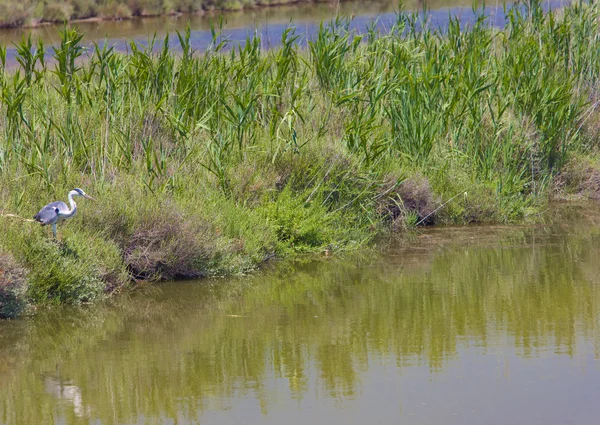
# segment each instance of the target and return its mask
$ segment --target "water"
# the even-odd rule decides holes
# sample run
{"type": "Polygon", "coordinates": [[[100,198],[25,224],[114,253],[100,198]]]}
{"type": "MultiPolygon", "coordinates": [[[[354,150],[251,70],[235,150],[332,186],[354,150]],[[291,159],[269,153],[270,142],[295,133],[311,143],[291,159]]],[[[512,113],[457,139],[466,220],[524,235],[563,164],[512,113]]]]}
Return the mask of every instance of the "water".
{"type": "MultiPolygon", "coordinates": [[[[177,51],[180,47],[175,31],[184,32],[189,24],[191,32],[190,40],[192,48],[198,51],[205,51],[212,43],[211,25],[219,28],[219,19],[223,19],[222,40],[228,40],[228,47],[242,45],[246,39],[259,34],[264,49],[279,45],[282,33],[289,27],[295,27],[300,43],[304,44],[315,35],[321,22],[327,23],[339,15],[352,18],[350,28],[358,34],[364,34],[373,22],[378,30],[385,33],[397,20],[398,2],[394,0],[382,0],[362,1],[350,0],[348,1],[258,8],[250,11],[160,17],[156,18],[143,18],[119,21],[81,22],[75,24],[85,37],[89,52],[93,51],[93,41],[102,45],[106,42],[120,51],[126,52],[131,41],[144,46],[156,33],[158,49],[167,33],[171,37],[170,47],[177,51]]],[[[476,14],[473,10],[473,2],[469,0],[411,0],[404,2],[404,11],[422,11],[424,3],[428,9],[426,14],[420,14],[429,27],[443,30],[447,25],[451,16],[458,18],[462,26],[473,24],[476,20],[476,14]]],[[[0,29],[0,45],[7,46],[7,63],[10,68],[17,65],[14,44],[30,34],[34,41],[40,39],[47,45],[57,45],[60,41],[60,24],[31,29],[0,29]]],[[[504,3],[499,1],[485,6],[484,11],[489,25],[500,26],[505,25],[504,3]]],[[[570,3],[570,0],[548,0],[542,4],[545,10],[558,8],[570,3]]],[[[47,50],[46,58],[51,61],[51,49],[47,50]]],[[[481,13],[481,5],[476,7],[477,15],[481,13]]],[[[507,2],[509,9],[512,3],[507,2]]]]}
{"type": "Polygon", "coordinates": [[[600,268],[600,216],[590,209],[583,215],[559,219],[558,224],[529,227],[481,227],[428,229],[379,253],[364,253],[277,264],[251,276],[148,286],[103,305],[80,309],[66,308],[41,311],[36,317],[0,323],[0,424],[299,424],[432,424],[449,425],[562,424],[593,425],[600,416],[600,268]]]}

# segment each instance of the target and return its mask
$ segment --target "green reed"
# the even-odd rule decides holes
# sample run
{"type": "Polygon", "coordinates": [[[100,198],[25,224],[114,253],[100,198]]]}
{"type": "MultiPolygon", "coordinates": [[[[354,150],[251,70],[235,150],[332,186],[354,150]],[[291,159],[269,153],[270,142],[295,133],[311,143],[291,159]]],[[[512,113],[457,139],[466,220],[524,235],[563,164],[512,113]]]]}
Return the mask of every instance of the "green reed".
{"type": "Polygon", "coordinates": [[[83,54],[82,35],[65,28],[61,44],[54,49],[55,69],[48,69],[42,56],[43,44],[34,50],[30,39],[24,39],[17,47],[18,70],[1,73],[2,102],[7,119],[2,162],[35,144],[42,127],[48,140],[39,154],[75,157],[75,162],[63,161],[63,169],[96,172],[135,163],[142,151],[147,168],[162,174],[158,154],[184,157],[189,153],[180,142],[199,135],[206,147],[203,155],[221,155],[233,162],[243,161],[248,151],[257,151],[268,140],[284,140],[297,148],[304,140],[329,139],[334,131],[341,131],[341,144],[369,162],[381,155],[389,157],[401,156],[406,164],[427,164],[440,150],[467,156],[487,177],[521,165],[518,161],[505,163],[502,145],[522,144],[522,140],[506,140],[504,129],[520,122],[522,131],[530,131],[534,142],[526,149],[535,161],[535,172],[550,172],[564,162],[571,143],[577,143],[579,120],[585,107],[587,87],[591,86],[599,68],[593,53],[596,7],[574,6],[558,18],[552,14],[538,16],[535,7],[526,13],[510,10],[507,28],[497,31],[488,28],[483,16],[469,29],[461,29],[458,21],[451,21],[446,34],[429,29],[415,30],[417,17],[405,16],[389,34],[377,34],[374,28],[369,29],[367,40],[348,31],[348,21],[339,19],[330,26],[323,25],[305,53],[296,46],[297,36],[290,30],[283,35],[281,48],[264,53],[258,35],[248,40],[244,46],[223,55],[209,51],[201,55],[191,51],[188,32],[177,35],[184,51],[180,59],[170,52],[168,35],[156,54],[156,38],[143,47],[130,42],[130,55],[118,55],[112,48],[96,46],[82,66],[78,60],[83,54]],[[313,122],[323,118],[315,135],[313,122]],[[220,151],[213,149],[217,138],[220,151]],[[316,110],[327,113],[314,117],[316,110]]]}

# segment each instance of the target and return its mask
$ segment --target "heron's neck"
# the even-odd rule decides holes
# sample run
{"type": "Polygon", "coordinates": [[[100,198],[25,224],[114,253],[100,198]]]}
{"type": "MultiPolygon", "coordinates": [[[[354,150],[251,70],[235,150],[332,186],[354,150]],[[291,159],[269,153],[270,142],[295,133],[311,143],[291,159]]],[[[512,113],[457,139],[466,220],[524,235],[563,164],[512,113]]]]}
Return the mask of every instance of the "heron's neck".
{"type": "Polygon", "coordinates": [[[70,209],[68,212],[59,214],[61,215],[59,216],[63,218],[68,218],[73,216],[77,210],[77,206],[73,198],[73,194],[69,192],[68,199],[70,205],[70,209]]]}

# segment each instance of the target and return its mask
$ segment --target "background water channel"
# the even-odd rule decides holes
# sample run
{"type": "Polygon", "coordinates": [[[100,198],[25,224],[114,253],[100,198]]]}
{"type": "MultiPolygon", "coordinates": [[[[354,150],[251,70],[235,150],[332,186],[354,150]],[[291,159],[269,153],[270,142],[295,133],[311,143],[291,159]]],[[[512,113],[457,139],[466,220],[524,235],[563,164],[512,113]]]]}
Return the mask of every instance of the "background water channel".
{"type": "Polygon", "coordinates": [[[600,214],[575,205],[569,215],[557,218],[553,224],[524,227],[471,227],[426,229],[377,253],[348,254],[290,263],[277,263],[251,276],[148,286],[105,304],[86,308],[55,308],[24,319],[0,322],[0,424],[368,424],[544,424],[596,425],[600,412],[600,251],[600,214]]]}
{"type": "MultiPolygon", "coordinates": [[[[189,25],[191,32],[190,40],[192,48],[198,51],[205,51],[213,42],[211,26],[218,28],[221,18],[223,25],[220,40],[227,40],[227,47],[241,45],[248,38],[259,35],[264,49],[278,45],[286,28],[294,27],[300,44],[304,44],[316,34],[321,22],[327,23],[339,16],[351,18],[349,28],[359,34],[365,34],[368,27],[374,24],[379,31],[386,32],[396,21],[400,3],[394,0],[369,0],[365,1],[350,0],[341,2],[301,3],[287,6],[263,7],[244,11],[144,18],[117,21],[79,22],[73,23],[85,36],[84,40],[91,53],[93,46],[91,42],[106,43],[123,52],[127,51],[129,42],[134,41],[140,45],[146,45],[156,34],[158,50],[166,34],[170,34],[170,47],[176,50],[180,48],[175,31],[184,32],[189,25]]],[[[489,25],[499,26],[505,24],[505,8],[511,8],[513,3],[500,1],[478,4],[468,0],[408,0],[403,3],[403,11],[420,13],[423,23],[442,30],[448,25],[450,17],[459,19],[462,25],[473,24],[483,8],[489,25]]],[[[48,25],[36,28],[0,29],[0,45],[7,46],[7,63],[9,67],[17,65],[15,43],[31,34],[33,40],[42,39],[46,46],[59,44],[62,25],[48,25]]],[[[571,0],[547,0],[542,3],[545,10],[558,8],[568,4],[571,0]]],[[[51,59],[51,50],[47,49],[47,58],[51,59]]]]}

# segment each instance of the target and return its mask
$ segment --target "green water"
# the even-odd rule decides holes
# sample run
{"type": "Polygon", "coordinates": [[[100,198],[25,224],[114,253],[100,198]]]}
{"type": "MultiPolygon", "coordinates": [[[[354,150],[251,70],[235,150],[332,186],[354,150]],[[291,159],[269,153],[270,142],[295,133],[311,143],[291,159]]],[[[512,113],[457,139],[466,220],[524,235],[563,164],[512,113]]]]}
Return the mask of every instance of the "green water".
{"type": "Polygon", "coordinates": [[[0,424],[368,424],[381,423],[464,425],[523,424],[596,424],[600,413],[600,229],[600,216],[535,227],[477,227],[427,230],[402,243],[395,243],[382,254],[368,253],[329,257],[304,262],[272,264],[268,269],[251,276],[149,286],[104,305],[87,308],[42,311],[34,317],[0,323],[0,424]]]}

